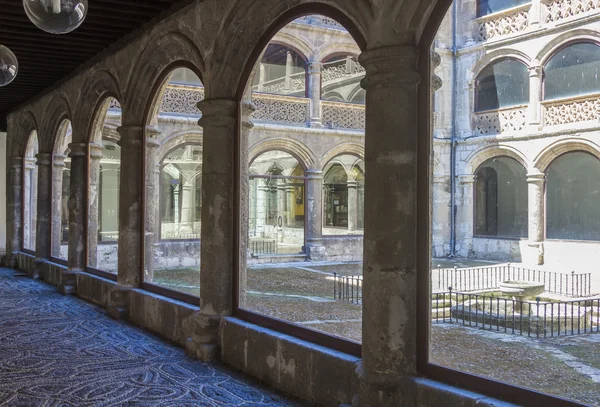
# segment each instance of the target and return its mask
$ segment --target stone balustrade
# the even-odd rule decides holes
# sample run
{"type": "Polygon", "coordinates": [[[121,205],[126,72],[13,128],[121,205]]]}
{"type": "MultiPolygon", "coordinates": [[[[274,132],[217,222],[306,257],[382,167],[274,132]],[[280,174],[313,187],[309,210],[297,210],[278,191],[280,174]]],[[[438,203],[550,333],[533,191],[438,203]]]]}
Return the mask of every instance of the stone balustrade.
{"type": "Polygon", "coordinates": [[[544,126],[553,126],[572,123],[576,123],[589,121],[593,121],[597,122],[600,117],[600,94],[589,95],[542,102],[544,113],[544,126]]]}
{"type": "Polygon", "coordinates": [[[323,126],[331,128],[338,128],[349,129],[364,130],[365,126],[365,106],[360,104],[354,104],[338,102],[323,101],[322,103],[323,115],[322,113],[323,126]]]}
{"type": "Polygon", "coordinates": [[[526,126],[527,105],[524,105],[519,106],[488,111],[478,112],[474,113],[474,130],[476,135],[480,136],[507,133],[515,133],[524,130],[526,126]]]}
{"type": "Polygon", "coordinates": [[[552,23],[561,21],[578,16],[582,16],[586,14],[595,13],[600,10],[600,0],[541,0],[543,21],[545,23],[552,23]]]}
{"type": "Polygon", "coordinates": [[[526,4],[495,13],[480,17],[475,20],[477,27],[477,36],[479,41],[485,41],[523,32],[529,28],[529,15],[531,4],[526,4]]]}

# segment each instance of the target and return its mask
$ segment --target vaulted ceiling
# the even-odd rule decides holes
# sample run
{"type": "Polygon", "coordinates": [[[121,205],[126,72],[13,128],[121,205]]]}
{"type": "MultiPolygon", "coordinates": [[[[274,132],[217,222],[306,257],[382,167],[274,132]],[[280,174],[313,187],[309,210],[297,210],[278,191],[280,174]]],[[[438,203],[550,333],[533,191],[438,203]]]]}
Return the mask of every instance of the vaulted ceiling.
{"type": "Polygon", "coordinates": [[[87,63],[93,63],[105,50],[122,42],[126,42],[134,33],[157,20],[161,19],[191,2],[191,0],[89,0],[89,10],[86,20],[78,29],[68,34],[56,35],[45,33],[31,23],[24,12],[22,0],[0,0],[0,44],[8,47],[14,52],[19,62],[19,74],[10,85],[0,88],[0,131],[6,131],[6,114],[12,109],[66,79],[87,63]]]}

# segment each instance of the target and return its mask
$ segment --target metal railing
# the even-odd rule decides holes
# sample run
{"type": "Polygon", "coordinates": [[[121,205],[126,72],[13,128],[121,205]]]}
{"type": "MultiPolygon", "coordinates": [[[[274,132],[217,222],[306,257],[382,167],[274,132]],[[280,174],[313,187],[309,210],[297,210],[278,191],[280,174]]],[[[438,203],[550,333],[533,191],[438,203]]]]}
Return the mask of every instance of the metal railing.
{"type": "Polygon", "coordinates": [[[199,240],[202,234],[198,233],[188,233],[172,232],[170,233],[162,233],[161,235],[161,239],[166,240],[199,240]]]}
{"type": "Polygon", "coordinates": [[[333,293],[334,300],[348,302],[356,304],[362,304],[362,296],[363,276],[347,276],[339,275],[334,272],[333,275],[334,286],[333,293]]]}
{"type": "Polygon", "coordinates": [[[538,270],[507,264],[468,268],[438,268],[433,270],[433,281],[437,280],[437,290],[445,290],[451,285],[456,291],[467,291],[488,290],[498,288],[500,283],[504,281],[519,281],[544,283],[546,292],[571,297],[583,297],[591,295],[591,273],[576,274],[574,271],[569,273],[562,273],[538,270]]]}
{"type": "Polygon", "coordinates": [[[505,333],[538,338],[554,337],[568,335],[575,335],[600,332],[600,298],[580,300],[555,302],[542,302],[539,297],[533,302],[493,297],[478,294],[455,292],[451,289],[447,292],[433,294],[432,301],[432,323],[448,323],[505,333]]]}
{"type": "Polygon", "coordinates": [[[277,254],[277,243],[272,240],[255,240],[250,242],[250,246],[251,256],[264,255],[273,254],[277,254]]]}

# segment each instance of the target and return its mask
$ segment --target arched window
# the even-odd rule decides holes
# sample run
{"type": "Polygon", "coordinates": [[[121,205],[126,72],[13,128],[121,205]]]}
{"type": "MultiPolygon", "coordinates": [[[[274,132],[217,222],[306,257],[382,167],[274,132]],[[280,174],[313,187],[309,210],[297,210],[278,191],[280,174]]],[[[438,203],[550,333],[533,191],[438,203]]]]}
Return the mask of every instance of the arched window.
{"type": "Polygon", "coordinates": [[[546,233],[548,239],[585,240],[600,241],[600,160],[589,153],[579,151],[565,154],[555,159],[550,165],[547,171],[547,226],[546,233]]]}
{"type": "Polygon", "coordinates": [[[262,60],[259,66],[258,75],[255,76],[253,85],[255,91],[267,93],[300,96],[304,97],[306,94],[306,61],[304,57],[291,48],[277,43],[270,43],[266,49],[262,60]]]}
{"type": "Polygon", "coordinates": [[[521,5],[525,4],[530,3],[531,0],[478,0],[477,7],[477,16],[479,17],[494,13],[521,5]]]}
{"type": "Polygon", "coordinates": [[[510,59],[506,59],[492,63],[483,69],[476,78],[475,87],[475,111],[483,111],[527,104],[529,100],[529,77],[527,67],[522,63],[518,61],[510,59]]]}
{"type": "Polygon", "coordinates": [[[479,236],[513,238],[527,237],[528,223],[528,191],[525,168],[514,159],[506,157],[497,157],[489,160],[482,164],[476,172],[475,193],[475,234],[479,236]]]}
{"type": "Polygon", "coordinates": [[[342,155],[335,158],[325,166],[323,184],[323,210],[324,214],[323,225],[323,235],[348,234],[362,234],[364,195],[364,174],[362,160],[352,155],[342,155]]]}
{"type": "Polygon", "coordinates": [[[250,167],[250,242],[249,246],[252,256],[265,255],[272,255],[299,254],[303,252],[304,242],[304,187],[305,175],[304,170],[296,158],[284,151],[270,151],[262,154],[255,159],[250,167]]]}
{"type": "Polygon", "coordinates": [[[548,100],[564,98],[600,92],[600,46],[592,43],[577,43],[568,46],[557,52],[547,63],[544,69],[544,99],[548,100]]]}
{"type": "Polygon", "coordinates": [[[52,231],[51,252],[52,256],[63,260],[67,260],[68,248],[69,212],[68,203],[70,192],[71,160],[69,156],[70,150],[68,147],[72,140],[72,128],[69,120],[65,119],[60,126],[56,138],[53,159],[53,168],[52,205],[53,217],[60,219],[60,223],[52,223],[52,231]]]}
{"type": "Polygon", "coordinates": [[[24,159],[23,163],[24,169],[23,189],[24,193],[23,204],[23,245],[24,249],[35,251],[36,247],[37,204],[38,180],[38,167],[36,161],[36,156],[39,152],[39,148],[37,132],[34,131],[29,137],[24,159]]]}

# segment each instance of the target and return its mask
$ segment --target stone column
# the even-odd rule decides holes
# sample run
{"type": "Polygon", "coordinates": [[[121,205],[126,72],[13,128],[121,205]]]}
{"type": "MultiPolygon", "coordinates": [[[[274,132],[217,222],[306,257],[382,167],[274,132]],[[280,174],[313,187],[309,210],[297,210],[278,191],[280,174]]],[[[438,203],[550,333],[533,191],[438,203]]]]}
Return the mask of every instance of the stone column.
{"type": "Polygon", "coordinates": [[[529,79],[530,77],[529,85],[530,91],[528,111],[528,124],[531,129],[536,131],[541,129],[542,123],[541,110],[542,90],[543,68],[539,63],[539,61],[534,61],[532,66],[529,70],[529,79]]]}
{"type": "Polygon", "coordinates": [[[361,53],[360,61],[367,71],[362,83],[367,96],[365,147],[365,165],[368,170],[365,186],[365,212],[368,216],[364,231],[364,279],[363,294],[362,365],[358,371],[361,384],[358,399],[360,406],[417,406],[411,378],[416,375],[417,281],[416,269],[417,259],[417,137],[417,89],[420,78],[417,67],[417,51],[414,46],[402,45],[377,48],[361,53]]]}
{"type": "Polygon", "coordinates": [[[348,212],[348,231],[352,232],[357,229],[358,221],[358,196],[357,191],[358,185],[355,180],[347,180],[348,196],[347,210],[348,212]]]}
{"type": "Polygon", "coordinates": [[[7,244],[5,262],[6,267],[15,268],[17,264],[18,253],[21,249],[21,238],[23,230],[22,217],[22,210],[23,200],[22,196],[23,168],[23,159],[20,157],[10,157],[8,162],[7,181],[7,211],[6,215],[7,229],[7,244]]]}
{"type": "Polygon", "coordinates": [[[527,174],[528,190],[528,255],[526,261],[531,264],[540,265],[544,264],[544,248],[543,246],[545,225],[544,220],[544,202],[545,174],[536,170],[527,174]]]}
{"type": "Polygon", "coordinates": [[[231,315],[233,308],[232,296],[233,286],[233,255],[235,241],[233,204],[234,200],[234,146],[238,103],[232,99],[209,99],[197,103],[202,115],[199,124],[203,127],[202,218],[201,239],[200,312],[191,317],[190,321],[192,334],[186,345],[186,349],[189,354],[204,361],[211,360],[218,356],[218,328],[221,317],[231,315]]]}
{"type": "MultiPolygon", "coordinates": [[[[89,208],[87,218],[87,266],[97,268],[97,256],[99,233],[99,223],[100,187],[100,161],[102,158],[102,152],[104,148],[102,144],[91,143],[89,146],[89,203],[88,201],[89,208]]],[[[70,184],[73,186],[73,182],[70,184]]]]}
{"type": "Polygon", "coordinates": [[[541,6],[541,1],[543,0],[532,0],[531,2],[531,6],[529,10],[529,24],[532,29],[535,29],[539,27],[541,23],[541,13],[542,9],[541,6]]]}
{"type": "Polygon", "coordinates": [[[467,174],[458,176],[458,180],[456,202],[456,235],[455,250],[458,255],[462,257],[468,257],[472,249],[472,243],[474,227],[474,190],[475,176],[467,174]]]}
{"type": "MultiPolygon", "coordinates": [[[[61,281],[57,291],[66,295],[77,293],[77,275],[85,269],[86,244],[86,230],[90,223],[86,223],[86,201],[88,185],[88,143],[69,143],[71,163],[70,192],[68,201],[69,217],[68,252],[68,270],[61,275],[61,281]]],[[[94,233],[95,233],[97,243],[97,228],[94,233]]],[[[91,185],[92,180],[90,177],[89,181],[91,185]]],[[[94,259],[97,253],[94,251],[94,259]]]]}
{"type": "Polygon", "coordinates": [[[153,127],[146,127],[146,167],[145,171],[146,177],[145,188],[146,192],[145,209],[145,237],[144,241],[145,247],[144,276],[144,281],[151,283],[153,280],[155,267],[154,262],[155,251],[160,239],[159,235],[159,220],[160,216],[159,212],[160,200],[159,188],[160,184],[160,170],[158,152],[158,148],[161,144],[156,140],[160,134],[159,130],[153,127]]]}
{"type": "Polygon", "coordinates": [[[264,84],[266,81],[266,77],[267,77],[266,73],[266,69],[265,65],[261,62],[259,65],[259,83],[258,88],[259,92],[263,92],[264,90],[264,84]]]}
{"type": "Polygon", "coordinates": [[[267,203],[268,189],[266,182],[264,178],[258,178],[257,181],[256,213],[256,230],[260,237],[264,237],[264,227],[266,223],[266,213],[267,203]]]}
{"type": "Polygon", "coordinates": [[[279,216],[282,220],[281,224],[283,227],[287,226],[287,210],[288,212],[287,203],[288,203],[286,189],[287,189],[286,184],[284,180],[280,180],[277,184],[277,205],[278,209],[277,214],[278,214],[277,225],[279,228],[279,216]]]}
{"type": "Polygon", "coordinates": [[[292,84],[291,78],[293,70],[293,61],[292,56],[290,51],[288,51],[286,55],[286,59],[285,80],[285,89],[290,91],[292,87],[291,83],[292,84]]]}
{"type": "Polygon", "coordinates": [[[42,275],[42,264],[49,259],[51,246],[50,247],[51,227],[51,196],[52,174],[52,153],[40,153],[36,155],[38,169],[37,202],[36,245],[34,267],[30,276],[35,279],[39,279],[42,275]]]}
{"type": "Polygon", "coordinates": [[[322,171],[308,169],[306,175],[305,219],[306,225],[306,254],[312,260],[322,260],[325,256],[325,249],[323,245],[322,238],[323,212],[323,199],[322,195],[323,187],[323,175],[322,171]]]}
{"type": "Polygon", "coordinates": [[[119,192],[119,229],[118,252],[118,269],[117,286],[111,291],[108,315],[115,319],[122,319],[128,317],[129,295],[132,288],[139,287],[141,278],[141,250],[143,227],[142,222],[141,201],[144,189],[142,161],[144,128],[140,126],[121,126],[117,130],[121,136],[118,144],[121,148],[121,164],[119,192]]]}
{"type": "Polygon", "coordinates": [[[37,197],[33,194],[37,194],[37,177],[34,176],[36,167],[35,158],[30,157],[26,157],[24,161],[24,177],[23,181],[25,194],[24,198],[25,202],[23,206],[23,218],[24,222],[23,229],[23,248],[30,250],[35,247],[35,227],[33,222],[36,218],[37,206],[37,197]],[[32,190],[32,185],[36,185],[36,190],[32,190]]]}
{"type": "Polygon", "coordinates": [[[295,227],[295,204],[294,194],[295,188],[292,186],[286,186],[286,190],[287,212],[287,223],[288,227],[295,227]]]}
{"type": "Polygon", "coordinates": [[[310,62],[308,65],[308,96],[310,100],[310,119],[309,126],[318,128],[323,127],[322,120],[322,106],[321,101],[322,85],[321,80],[322,64],[317,62],[310,62]]]}
{"type": "Polygon", "coordinates": [[[63,177],[65,166],[65,160],[66,156],[62,154],[54,154],[53,157],[52,184],[52,212],[51,221],[52,225],[51,256],[60,258],[62,234],[62,203],[63,177]]]}

